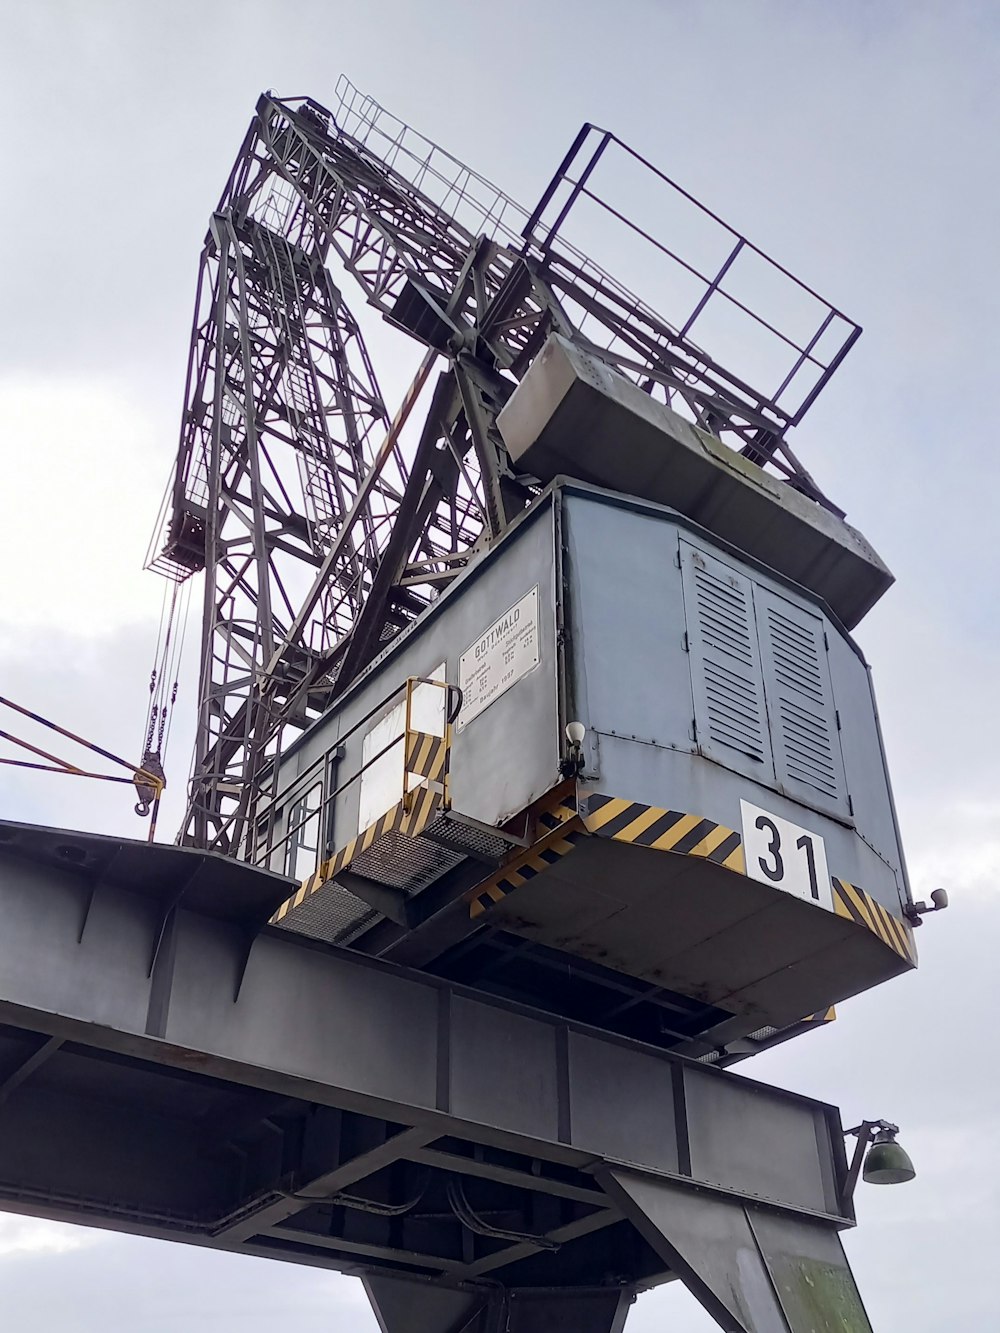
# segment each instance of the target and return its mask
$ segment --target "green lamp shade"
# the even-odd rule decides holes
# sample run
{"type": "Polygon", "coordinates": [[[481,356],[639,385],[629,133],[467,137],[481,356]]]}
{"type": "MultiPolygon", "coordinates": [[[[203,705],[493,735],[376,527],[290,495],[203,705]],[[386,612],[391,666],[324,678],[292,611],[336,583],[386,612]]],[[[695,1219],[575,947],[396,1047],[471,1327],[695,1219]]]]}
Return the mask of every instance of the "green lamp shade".
{"type": "Polygon", "coordinates": [[[865,1158],[863,1169],[863,1178],[866,1182],[876,1184],[893,1184],[906,1182],[912,1180],[916,1173],[910,1158],[906,1151],[896,1142],[893,1133],[881,1130],[877,1135],[865,1158]]]}

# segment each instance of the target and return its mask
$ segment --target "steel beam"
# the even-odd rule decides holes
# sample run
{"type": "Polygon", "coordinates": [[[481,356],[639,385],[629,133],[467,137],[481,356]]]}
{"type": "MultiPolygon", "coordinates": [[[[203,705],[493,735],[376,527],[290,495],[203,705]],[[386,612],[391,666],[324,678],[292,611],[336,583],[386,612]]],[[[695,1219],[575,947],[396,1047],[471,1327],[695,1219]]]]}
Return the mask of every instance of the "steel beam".
{"type": "MultiPolygon", "coordinates": [[[[745,1159],[735,1193],[754,1194],[793,1211],[849,1222],[838,1193],[840,1119],[832,1108],[453,985],[266,927],[253,943],[236,1003],[234,982],[247,955],[245,927],[182,907],[177,910],[172,948],[148,975],[149,948],[159,926],[161,890],[154,901],[140,880],[129,888],[109,884],[96,890],[87,933],[78,941],[78,921],[90,892],[84,835],[73,835],[84,851],[84,866],[57,869],[0,849],[0,889],[4,928],[0,936],[0,1018],[37,1032],[310,1100],[446,1135],[453,1134],[581,1167],[598,1158],[629,1162],[640,1152],[648,1172],[723,1190],[729,1145],[717,1129],[739,1123],[745,1159]]],[[[184,850],[157,848],[159,855],[173,850],[177,876],[188,873],[184,850]]],[[[228,869],[256,880],[261,873],[231,864],[228,869]]]]}
{"type": "MultiPolygon", "coordinates": [[[[852,1221],[840,1121],[834,1108],[641,1045],[260,924],[271,877],[221,861],[217,902],[209,871],[199,876],[197,897],[178,897],[197,852],[87,837],[0,823],[0,1066],[12,1070],[0,1109],[0,1204],[20,1211],[350,1271],[434,1276],[453,1287],[470,1333],[495,1333],[501,1314],[511,1329],[618,1329],[634,1290],[679,1275],[727,1328],[745,1333],[868,1330],[835,1232],[852,1221]],[[812,1280],[853,1322],[824,1324],[807,1304],[812,1280]],[[621,1275],[616,1286],[579,1303],[597,1268],[621,1275]],[[169,941],[148,966],[167,902],[175,904],[169,941]],[[18,1070],[42,1064],[45,1076],[18,1079],[18,1070]],[[747,1288],[735,1306],[725,1292],[747,1288]]],[[[384,1285],[376,1302],[387,1333],[420,1328],[396,1323],[384,1285]]],[[[428,1333],[449,1329],[438,1294],[427,1298],[428,1333]]]]}
{"type": "Polygon", "coordinates": [[[818,1223],[799,1221],[793,1224],[746,1200],[738,1201],[680,1191],[668,1182],[643,1180],[628,1172],[609,1171],[605,1184],[636,1225],[724,1329],[734,1333],[873,1333],[838,1235],[818,1223]]]}
{"type": "Polygon", "coordinates": [[[285,1193],[259,1207],[252,1207],[237,1219],[229,1220],[219,1228],[216,1234],[228,1241],[238,1243],[282,1225],[290,1218],[315,1204],[333,1200],[341,1190],[373,1174],[397,1160],[408,1151],[420,1147],[436,1136],[431,1128],[405,1130],[388,1138],[381,1144],[320,1175],[293,1193],[285,1193]]]}
{"type": "Polygon", "coordinates": [[[0,1104],[5,1101],[43,1064],[62,1046],[61,1039],[54,1037],[47,1038],[42,1037],[31,1054],[25,1058],[0,1080],[0,1104]]]}
{"type": "Polygon", "coordinates": [[[382,1333],[621,1333],[634,1293],[631,1289],[614,1286],[569,1292],[554,1290],[516,1290],[509,1292],[480,1292],[450,1291],[403,1279],[383,1277],[366,1279],[365,1286],[382,1333]]]}

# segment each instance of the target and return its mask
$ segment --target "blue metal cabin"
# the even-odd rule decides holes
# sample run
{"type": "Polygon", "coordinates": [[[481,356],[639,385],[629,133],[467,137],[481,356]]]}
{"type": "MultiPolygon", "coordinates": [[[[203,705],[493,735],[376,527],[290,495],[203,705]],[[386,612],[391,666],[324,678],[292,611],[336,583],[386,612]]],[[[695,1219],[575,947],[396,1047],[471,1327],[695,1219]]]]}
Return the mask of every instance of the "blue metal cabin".
{"type": "Polygon", "coordinates": [[[545,484],[536,502],[497,544],[478,558],[281,759],[249,858],[302,882],[277,916],[278,924],[706,1059],[728,1062],[831,1017],[831,1006],[915,965],[908,887],[868,666],[848,631],[892,581],[863,537],[836,516],[761,471],[568,343],[553,337],[500,416],[511,457],[545,484]],[[586,728],[580,748],[567,741],[567,723],[586,728]],[[583,482],[558,475],[570,462],[583,482]]]}

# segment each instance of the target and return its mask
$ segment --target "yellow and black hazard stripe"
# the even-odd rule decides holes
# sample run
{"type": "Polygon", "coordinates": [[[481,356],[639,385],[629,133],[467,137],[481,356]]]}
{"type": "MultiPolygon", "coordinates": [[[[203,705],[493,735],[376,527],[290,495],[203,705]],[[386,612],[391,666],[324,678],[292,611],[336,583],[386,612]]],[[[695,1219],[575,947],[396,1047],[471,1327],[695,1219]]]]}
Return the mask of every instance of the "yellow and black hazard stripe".
{"type": "MultiPolygon", "coordinates": [[[[517,855],[494,875],[466,895],[471,915],[476,918],[573,849],[582,836],[604,837],[632,845],[703,858],[741,875],[747,874],[741,834],[714,820],[678,810],[664,809],[601,794],[589,794],[579,811],[572,796],[564,793],[536,814],[536,830],[548,832],[529,850],[517,855]]],[[[911,927],[891,914],[863,890],[833,876],[833,900],[836,914],[866,928],[912,966],[916,964],[916,952],[911,927]]],[[[824,1012],[801,1021],[832,1021],[834,1014],[824,1012]]]]}
{"type": "Polygon", "coordinates": [[[533,825],[537,837],[531,847],[515,854],[493,875],[465,895],[471,919],[477,918],[515,889],[520,887],[571,852],[585,833],[572,792],[558,788],[529,812],[529,825],[533,825]]]}
{"type": "Polygon", "coordinates": [[[431,782],[443,782],[447,769],[447,762],[450,748],[446,737],[424,732],[411,730],[406,733],[406,751],[405,766],[408,774],[425,779],[431,782]]]}
{"type": "Polygon", "coordinates": [[[481,915],[493,904],[500,901],[513,890],[520,887],[572,851],[580,838],[586,836],[581,830],[554,831],[530,850],[517,857],[504,867],[503,871],[487,880],[468,895],[470,917],[475,918],[481,915]]]}
{"type": "Polygon", "coordinates": [[[834,908],[837,915],[867,928],[905,960],[915,967],[917,956],[912,930],[909,924],[896,918],[862,889],[836,877],[832,877],[834,908]]]}
{"type": "Polygon", "coordinates": [[[322,863],[315,872],[304,881],[293,895],[283,903],[271,919],[272,923],[277,923],[319,889],[387,834],[400,833],[412,838],[419,836],[445,804],[442,792],[423,784],[409,793],[407,799],[398,803],[331,857],[322,863]]]}
{"type": "Polygon", "coordinates": [[[570,822],[578,817],[579,811],[575,795],[572,791],[558,789],[537,804],[533,813],[533,818],[536,830],[540,836],[557,829],[566,827],[570,822]]]}
{"type": "Polygon", "coordinates": [[[824,1024],[832,1022],[836,1020],[836,1010],[834,1006],[830,1006],[823,1010],[808,1016],[799,1021],[803,1023],[824,1024]]]}
{"type": "MultiPolygon", "coordinates": [[[[742,874],[746,874],[744,853],[740,834],[713,820],[674,810],[665,810],[598,794],[589,797],[583,821],[588,832],[631,844],[688,855],[699,856],[742,874]]],[[[868,929],[902,958],[915,966],[916,954],[912,931],[908,924],[895,917],[864,890],[832,877],[834,906],[836,914],[868,929]]]]}
{"type": "Polygon", "coordinates": [[[633,845],[703,858],[745,875],[745,861],[740,834],[714,820],[680,811],[663,809],[595,793],[588,797],[582,822],[589,833],[633,845]]]}

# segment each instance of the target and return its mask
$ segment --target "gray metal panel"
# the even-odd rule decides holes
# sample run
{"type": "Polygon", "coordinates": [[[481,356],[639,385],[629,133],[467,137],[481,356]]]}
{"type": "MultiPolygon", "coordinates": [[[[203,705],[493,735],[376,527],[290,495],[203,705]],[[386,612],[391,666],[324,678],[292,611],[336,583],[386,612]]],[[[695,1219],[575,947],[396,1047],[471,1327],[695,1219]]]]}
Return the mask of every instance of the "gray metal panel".
{"type": "MultiPolygon", "coordinates": [[[[727,1333],[790,1333],[755,1240],[748,1213],[735,1201],[703,1195],[694,1197],[667,1182],[643,1180],[617,1170],[609,1173],[610,1183],[645,1238],[682,1277],[685,1284],[727,1333]]],[[[807,1325],[793,1333],[811,1333],[807,1325]]]]}
{"type": "Polygon", "coordinates": [[[898,915],[900,908],[895,870],[848,825],[810,807],[805,807],[771,787],[754,782],[723,766],[684,752],[634,743],[625,737],[600,737],[600,777],[592,783],[595,790],[666,808],[680,808],[681,802],[689,812],[716,820],[739,832],[741,825],[740,799],[747,801],[824,836],[830,873],[864,888],[898,915]]]}
{"type": "Polygon", "coordinates": [[[790,1328],[797,1333],[872,1333],[870,1322],[846,1258],[839,1236],[829,1229],[816,1226],[789,1225],[786,1219],[754,1209],[751,1218],[754,1232],[790,1328]]]}
{"type": "Polygon", "coordinates": [[[856,624],[892,583],[892,575],[863,536],[834,514],[761,470],[707,432],[699,430],[588,352],[553,334],[546,343],[498,417],[498,424],[514,460],[546,482],[559,474],[577,477],[628,495],[642,496],[681,511],[719,536],[822,596],[849,627],[856,624]]]}
{"type": "Polygon", "coordinates": [[[487,1299],[481,1292],[452,1290],[405,1278],[373,1274],[362,1279],[381,1333],[446,1333],[467,1328],[487,1299]]]}
{"type": "MultiPolygon", "coordinates": [[[[761,910],[749,914],[751,898],[747,895],[748,914],[729,925],[720,920],[714,910],[710,918],[702,906],[701,919],[705,922],[703,938],[696,944],[678,947],[676,954],[667,947],[666,969],[683,978],[685,993],[704,977],[705,994],[725,1008],[731,1008],[743,989],[765,979],[780,978],[791,962],[809,958],[826,948],[836,947],[850,930],[830,913],[785,894],[769,892],[770,903],[761,910]]],[[[694,868],[689,883],[702,885],[706,893],[716,889],[716,880],[694,868]]],[[[815,1006],[799,1008],[794,1017],[801,1018],[825,1005],[821,992],[814,992],[815,1006]]]]}
{"type": "Polygon", "coordinates": [[[682,1046],[684,1053],[701,1056],[762,1028],[784,1028],[901,973],[910,965],[877,934],[836,913],[700,858],[646,848],[599,836],[583,840],[554,867],[509,893],[492,911],[493,922],[525,938],[706,1003],[734,1016],[682,1046]]]}
{"type": "Polygon", "coordinates": [[[644,1162],[670,1172],[679,1170],[674,1098],[675,1069],[642,1052],[602,1042],[580,1033],[569,1033],[569,1073],[572,1091],[572,1140],[583,1148],[603,1142],[604,1151],[623,1161],[644,1162]],[[578,1066],[581,1076],[574,1076],[578,1066]]]}
{"type": "Polygon", "coordinates": [[[687,1069],[684,1076],[692,1173],[698,1178],[729,1186],[751,1196],[790,1198],[803,1207],[822,1213],[828,1209],[827,1182],[817,1156],[818,1131],[825,1137],[829,1131],[813,1117],[803,1114],[803,1108],[778,1097],[770,1098],[762,1090],[750,1103],[741,1097],[739,1090],[707,1078],[702,1071],[687,1069]],[[733,1135],[734,1114],[740,1105],[739,1134],[733,1135]]]}
{"type": "MultiPolygon", "coordinates": [[[[122,890],[104,889],[89,907],[81,891],[79,875],[15,858],[2,867],[3,906],[0,945],[4,944],[0,972],[4,993],[17,995],[19,1004],[48,1009],[92,1022],[144,1030],[149,996],[149,970],[155,932],[161,915],[155,904],[122,890]],[[43,964],[55,954],[60,958],[56,968],[43,964]]],[[[67,843],[75,841],[75,835],[68,834],[67,843]]]]}
{"type": "Polygon", "coordinates": [[[873,1333],[838,1235],[820,1222],[792,1221],[736,1200],[689,1194],[666,1181],[645,1180],[617,1170],[607,1173],[608,1188],[615,1193],[642,1234],[671,1265],[718,1323],[730,1333],[873,1333]]]}
{"type": "MultiPolygon", "coordinates": [[[[280,766],[282,787],[311,766],[384,699],[394,696],[382,711],[344,742],[344,754],[337,767],[337,784],[344,783],[361,769],[364,735],[402,696],[392,695],[411,676],[428,676],[444,663],[446,679],[458,684],[460,657],[488,626],[536,585],[538,589],[540,664],[505,692],[464,728],[454,731],[451,764],[452,801],[456,810],[493,825],[529,804],[559,780],[559,728],[557,715],[554,540],[552,503],[549,499],[517,525],[500,544],[476,564],[397,644],[387,649],[328,716],[315,725],[280,766]]],[[[340,848],[358,833],[359,782],[353,781],[335,800],[330,843],[340,848]]],[[[284,827],[290,802],[286,800],[280,828],[284,827]]]]}
{"type": "Polygon", "coordinates": [[[535,1020],[466,998],[456,996],[451,1005],[451,1038],[456,1048],[465,1052],[465,1058],[450,1069],[450,1111],[461,1119],[487,1124],[502,1122],[507,1128],[554,1140],[558,1139],[559,1117],[555,1030],[538,1024],[535,1020]]]}
{"type": "Polygon", "coordinates": [[[888,949],[872,931],[856,927],[848,937],[827,948],[787,964],[779,971],[743,986],[740,991],[721,1001],[725,1007],[741,1007],[746,1011],[769,1015],[766,1021],[778,1026],[793,1023],[817,1009],[816,997],[823,996],[822,1004],[836,1003],[909,970],[910,965],[892,950],[888,949]]]}
{"type": "Polygon", "coordinates": [[[540,662],[537,666],[454,736],[451,773],[453,806],[459,811],[492,825],[525,808],[558,781],[561,746],[558,712],[556,642],[555,539],[552,503],[546,503],[482,566],[474,581],[442,619],[440,633],[449,650],[449,679],[458,679],[458,659],[500,615],[538,584],[540,662]]]}
{"type": "Polygon", "coordinates": [[[17,1179],[32,1182],[34,1191],[57,1200],[68,1196],[127,1199],[136,1211],[149,1210],[181,1216],[199,1213],[228,1187],[233,1168],[223,1160],[208,1161],[202,1153],[197,1124],[185,1123],[156,1105],[146,1107],[139,1117],[132,1105],[116,1105],[113,1099],[77,1095],[39,1076],[3,1102],[2,1115],[4,1184],[11,1180],[11,1158],[16,1162],[17,1179]],[[187,1162],[188,1170],[177,1168],[187,1162]]]}
{"type": "Polygon", "coordinates": [[[774,766],[763,670],[755,620],[754,585],[747,572],[730,561],[723,561],[682,539],[679,547],[685,599],[685,610],[699,752],[750,777],[766,782],[774,780],[774,766]]]}
{"type": "MultiPolygon", "coordinates": [[[[424,1128],[429,1137],[475,1131],[480,1141],[579,1166],[601,1156],[620,1161],[622,1135],[615,1123],[641,1094],[639,1070],[647,1060],[646,1099],[664,1097],[668,1078],[652,1070],[686,1068],[696,1084],[727,1089],[714,1100],[702,1096],[714,1116],[730,1115],[729,1140],[736,1145],[760,1108],[781,1108],[791,1161],[802,1165],[801,1181],[776,1173],[746,1176],[754,1190],[783,1189],[771,1202],[795,1209],[804,1205],[837,1217],[837,1206],[825,1206],[813,1182],[835,1169],[834,1116],[829,1109],[725,1073],[703,1069],[626,1040],[582,1033],[545,1014],[527,1011],[342,951],[313,945],[285,932],[268,930],[255,941],[240,985],[249,940],[243,927],[183,911],[170,945],[147,976],[158,920],[151,912],[145,933],[136,929],[137,909],[147,906],[139,880],[134,894],[98,887],[83,944],[65,927],[67,899],[84,908],[93,885],[85,870],[61,875],[0,848],[0,1022],[114,1052],[116,1056],[202,1074],[424,1128]],[[608,1098],[609,1115],[602,1126],[593,1100],[602,1087],[608,1098]],[[800,1155],[798,1145],[813,1134],[813,1162],[800,1155]],[[154,1034],[148,1018],[157,1004],[162,1012],[154,1034]]],[[[659,1126],[665,1145],[641,1166],[653,1174],[671,1169],[682,1129],[664,1106],[659,1126]]],[[[638,1119],[640,1137],[649,1144],[653,1125],[638,1119]]],[[[700,1112],[688,1106],[688,1136],[700,1112]]],[[[713,1182],[698,1167],[692,1181],[713,1182]]],[[[709,1151],[703,1171],[717,1165],[709,1151]]]]}
{"type": "MultiPolygon", "coordinates": [[[[831,872],[860,886],[899,913],[899,852],[866,668],[854,647],[814,602],[686,531],[675,515],[594,492],[567,490],[563,502],[568,676],[566,711],[588,725],[585,772],[599,791],[669,808],[681,808],[739,829],[741,797],[824,837],[831,872]],[[837,727],[831,709],[839,710],[841,731],[829,741],[836,796],[797,780],[789,768],[787,739],[781,728],[779,663],[765,631],[765,659],[771,667],[769,713],[784,780],[780,783],[732,747],[713,746],[702,727],[702,745],[720,764],[692,757],[692,671],[698,681],[699,627],[685,619],[680,575],[675,559],[679,533],[690,559],[696,547],[706,568],[727,568],[736,581],[751,581],[762,616],[777,608],[819,643],[820,625],[830,646],[829,657],[819,657],[820,709],[828,732],[837,727]],[[849,826],[848,791],[861,838],[849,826]],[[695,651],[684,651],[685,624],[695,651]]],[[[454,737],[453,796],[456,808],[490,823],[523,807],[557,781],[559,744],[551,512],[547,501],[459,583],[346,698],[339,713],[313,731],[290,761],[298,767],[325,748],[405,675],[430,672],[444,660],[453,679],[459,657],[479,633],[536,582],[551,591],[540,599],[543,662],[454,737]]],[[[333,840],[341,846],[357,831],[356,783],[338,799],[333,840]]],[[[360,765],[360,732],[340,766],[341,779],[360,765]]]]}
{"type": "MultiPolygon", "coordinates": [[[[570,676],[570,693],[566,708],[601,736],[613,733],[666,745],[694,746],[690,730],[693,711],[688,660],[684,648],[684,609],[680,573],[676,565],[677,539],[675,526],[658,513],[644,513],[612,504],[598,495],[570,491],[564,494],[563,512],[570,676]]],[[[598,756],[590,754],[592,767],[598,756]]],[[[587,743],[593,749],[593,733],[587,743]]]]}
{"type": "Polygon", "coordinates": [[[605,1289],[577,1290],[512,1290],[505,1309],[502,1301],[497,1301],[504,1323],[496,1326],[506,1333],[622,1333],[629,1308],[634,1298],[633,1291],[609,1284],[605,1289]]]}
{"type": "Polygon", "coordinates": [[[592,491],[567,489],[565,496],[569,701],[567,705],[587,726],[585,779],[597,791],[662,807],[687,810],[739,830],[741,798],[819,834],[826,840],[830,872],[862,887],[899,916],[902,855],[898,843],[866,664],[851,641],[814,600],[687,529],[674,513],[592,491]],[[771,735],[784,774],[780,783],[766,765],[706,738],[707,724],[700,731],[701,749],[717,763],[692,755],[691,716],[707,710],[697,651],[684,652],[685,630],[698,649],[699,625],[686,617],[676,557],[678,537],[690,560],[697,549],[707,569],[725,568],[742,588],[748,580],[764,617],[775,608],[810,630],[818,650],[822,632],[830,648],[812,664],[822,698],[817,705],[830,738],[827,760],[834,772],[835,797],[790,772],[780,710],[781,675],[765,624],[765,657],[771,671],[761,673],[775,698],[767,700],[771,735]],[[697,710],[693,702],[692,677],[701,700],[697,710]]]}
{"type": "Polygon", "coordinates": [[[408,1101],[413,1106],[434,1107],[436,1098],[436,994],[410,977],[338,965],[320,951],[304,947],[289,955],[285,941],[270,934],[255,941],[236,1004],[230,1002],[237,983],[231,934],[184,913],[177,947],[166,1039],[178,1045],[225,1052],[227,1058],[249,1066],[264,1066],[286,1075],[337,1084],[340,1088],[379,1098],[408,1101]],[[276,984],[276,968],[283,974],[282,984],[276,984]],[[228,990],[230,1004],[219,1003],[228,990]]]}
{"type": "Polygon", "coordinates": [[[820,607],[764,574],[705,542],[680,539],[680,551],[701,753],[812,807],[848,820],[850,811],[839,733],[840,724],[828,657],[828,642],[841,636],[820,607]]]}
{"type": "Polygon", "coordinates": [[[379,1276],[362,1279],[382,1333],[524,1333],[621,1333],[635,1291],[629,1287],[609,1286],[604,1288],[564,1289],[491,1289],[451,1290],[406,1278],[379,1276]]]}
{"type": "Polygon", "coordinates": [[[824,616],[759,584],[753,590],[772,738],[776,777],[787,794],[845,818],[850,813],[839,733],[838,711],[834,699],[828,656],[829,631],[824,616]]]}
{"type": "Polygon", "coordinates": [[[830,666],[842,721],[841,741],[848,788],[852,796],[855,824],[862,843],[855,848],[859,857],[875,854],[888,873],[873,878],[871,884],[863,877],[865,870],[859,867],[855,877],[845,871],[847,880],[863,885],[885,907],[897,917],[901,917],[905,891],[904,860],[893,810],[888,773],[873,696],[870,671],[839,635],[830,638],[830,666]]]}

